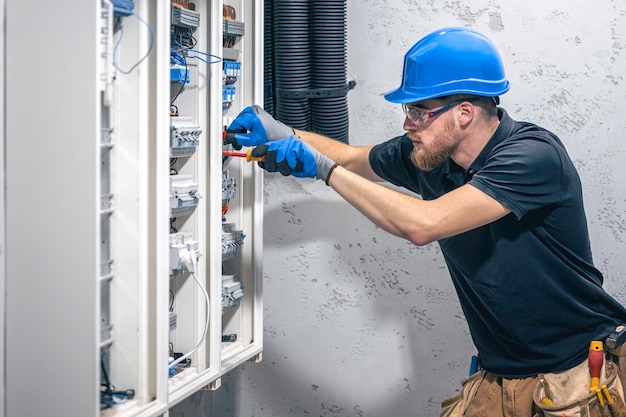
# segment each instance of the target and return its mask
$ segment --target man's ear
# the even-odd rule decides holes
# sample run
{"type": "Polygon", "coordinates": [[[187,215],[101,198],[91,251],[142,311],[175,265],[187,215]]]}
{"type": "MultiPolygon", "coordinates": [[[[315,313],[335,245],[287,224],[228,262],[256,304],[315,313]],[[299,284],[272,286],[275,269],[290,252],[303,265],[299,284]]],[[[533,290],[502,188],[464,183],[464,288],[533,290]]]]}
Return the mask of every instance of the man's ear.
{"type": "Polygon", "coordinates": [[[466,101],[461,103],[458,107],[459,110],[458,117],[459,124],[463,127],[467,126],[472,120],[476,114],[476,108],[474,104],[466,101]]]}

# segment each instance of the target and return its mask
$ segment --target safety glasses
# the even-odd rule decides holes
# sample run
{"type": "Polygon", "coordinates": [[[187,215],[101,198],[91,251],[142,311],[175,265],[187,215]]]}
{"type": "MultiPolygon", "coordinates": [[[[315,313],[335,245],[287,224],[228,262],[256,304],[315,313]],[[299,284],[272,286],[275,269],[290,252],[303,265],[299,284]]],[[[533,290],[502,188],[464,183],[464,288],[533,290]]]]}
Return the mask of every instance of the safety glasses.
{"type": "Polygon", "coordinates": [[[407,118],[413,122],[418,124],[423,123],[431,119],[457,105],[464,102],[469,102],[473,103],[481,100],[477,96],[472,98],[467,98],[458,100],[451,102],[436,110],[432,110],[420,108],[410,104],[402,104],[402,108],[407,118]]]}

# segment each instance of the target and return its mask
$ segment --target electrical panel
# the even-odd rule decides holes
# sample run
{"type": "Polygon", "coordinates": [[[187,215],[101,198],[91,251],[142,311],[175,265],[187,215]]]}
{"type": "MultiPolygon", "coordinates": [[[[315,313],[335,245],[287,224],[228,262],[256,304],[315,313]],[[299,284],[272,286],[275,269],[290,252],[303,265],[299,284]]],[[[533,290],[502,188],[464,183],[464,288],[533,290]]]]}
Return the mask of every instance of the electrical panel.
{"type": "MultiPolygon", "coordinates": [[[[245,106],[262,103],[262,2],[258,0],[172,0],[100,0],[80,6],[81,33],[45,32],[44,26],[61,20],[52,18],[30,28],[44,50],[58,48],[64,38],[82,46],[73,48],[73,60],[85,63],[64,87],[69,97],[77,97],[63,113],[54,106],[64,95],[51,96],[47,88],[37,88],[39,107],[20,97],[24,94],[11,86],[6,95],[17,115],[29,112],[30,120],[46,120],[48,112],[56,112],[50,138],[40,133],[34,140],[55,138],[48,157],[65,156],[67,174],[76,194],[76,204],[27,205],[33,210],[46,210],[32,218],[69,218],[61,229],[83,240],[64,241],[63,233],[57,233],[58,245],[48,244],[32,269],[31,289],[19,281],[8,281],[13,291],[7,310],[12,317],[26,305],[41,305],[41,316],[62,317],[60,332],[47,331],[41,319],[28,333],[8,329],[7,350],[7,367],[7,387],[11,387],[7,409],[19,415],[58,415],[38,411],[37,404],[20,399],[19,381],[36,361],[19,360],[18,352],[45,332],[48,336],[37,359],[52,366],[64,363],[60,349],[80,361],[79,368],[54,372],[52,389],[72,386],[71,401],[57,400],[47,406],[63,415],[159,416],[200,389],[219,389],[221,376],[247,361],[260,361],[263,346],[262,289],[263,175],[256,163],[222,153],[233,149],[223,143],[223,131],[245,106]],[[72,314],[62,316],[69,305],[76,307],[72,314]],[[52,285],[55,291],[31,291],[52,285]],[[51,277],[33,271],[56,271],[51,277]]],[[[33,175],[18,176],[17,162],[28,163],[20,139],[24,124],[7,127],[7,181],[10,201],[19,201],[14,194],[35,188],[44,192],[65,188],[55,171],[35,170],[33,175]]],[[[12,65],[21,61],[19,31],[10,29],[6,42],[11,60],[9,85],[26,85],[41,78],[12,65]]],[[[20,220],[25,211],[9,202],[7,218],[15,225],[55,229],[58,224],[20,220]]],[[[11,25],[30,22],[28,7],[16,0],[7,0],[11,25]]],[[[12,251],[7,257],[8,269],[31,262],[28,251],[12,251]]],[[[7,236],[9,248],[22,238],[11,228],[7,236]]],[[[41,167],[48,163],[47,153],[38,153],[41,167]]],[[[18,319],[31,326],[31,313],[18,319]]],[[[30,142],[29,146],[48,147],[48,142],[30,142]]],[[[64,15],[64,5],[52,17],[64,15]]],[[[31,372],[45,372],[45,365],[31,372]]]]}

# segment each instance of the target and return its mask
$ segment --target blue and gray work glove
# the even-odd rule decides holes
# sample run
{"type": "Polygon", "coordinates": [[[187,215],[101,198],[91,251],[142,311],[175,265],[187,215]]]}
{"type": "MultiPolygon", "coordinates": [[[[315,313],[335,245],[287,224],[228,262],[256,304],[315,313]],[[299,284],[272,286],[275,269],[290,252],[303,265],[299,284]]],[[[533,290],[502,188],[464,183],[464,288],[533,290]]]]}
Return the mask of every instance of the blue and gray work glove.
{"type": "Polygon", "coordinates": [[[286,138],[263,144],[254,148],[250,154],[254,157],[264,157],[264,160],[257,162],[259,166],[269,172],[279,172],[285,176],[291,175],[302,178],[316,178],[321,180],[328,184],[328,180],[332,171],[337,165],[334,161],[322,154],[313,147],[300,139],[297,135],[293,135],[286,138]]]}
{"type": "Polygon", "coordinates": [[[294,135],[294,129],[275,119],[257,104],[246,108],[236,117],[226,131],[225,144],[231,144],[236,149],[240,149],[244,146],[255,146],[294,135]]]}

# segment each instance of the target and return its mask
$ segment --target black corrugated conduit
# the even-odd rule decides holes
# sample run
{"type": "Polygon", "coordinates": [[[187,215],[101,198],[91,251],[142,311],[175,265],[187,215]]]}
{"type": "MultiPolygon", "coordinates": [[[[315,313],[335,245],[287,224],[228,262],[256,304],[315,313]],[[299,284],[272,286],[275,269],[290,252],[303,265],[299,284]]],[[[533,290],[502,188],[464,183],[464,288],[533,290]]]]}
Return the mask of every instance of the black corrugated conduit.
{"type": "Polygon", "coordinates": [[[273,46],[274,60],[275,100],[275,115],[278,119],[291,126],[306,130],[311,130],[311,108],[308,98],[298,92],[304,92],[309,90],[311,86],[311,49],[309,31],[309,0],[274,0],[273,4],[274,20],[274,42],[273,46]]]}
{"type": "Polygon", "coordinates": [[[266,0],[264,3],[264,52],[265,50],[264,59],[264,109],[271,114],[274,114],[274,101],[273,94],[274,96],[273,65],[273,61],[271,53],[273,42],[273,28],[267,21],[271,22],[271,18],[273,11],[272,3],[271,0],[266,0]]]}
{"type": "Polygon", "coordinates": [[[354,83],[347,83],[346,69],[347,65],[346,48],[346,0],[267,0],[265,8],[265,100],[264,107],[282,122],[299,129],[311,130],[348,143],[348,124],[347,93],[354,83]]]}

